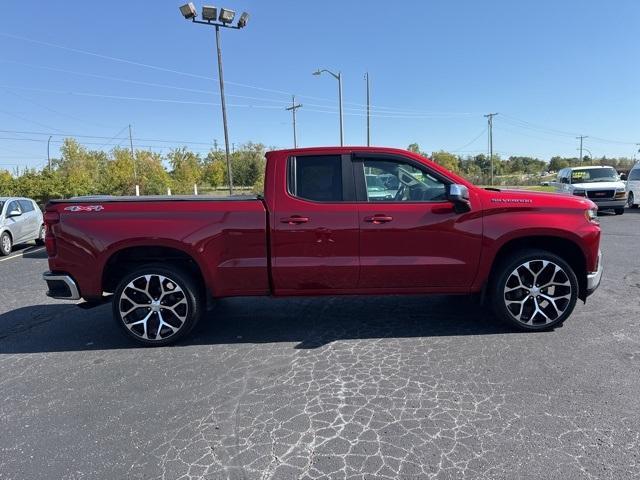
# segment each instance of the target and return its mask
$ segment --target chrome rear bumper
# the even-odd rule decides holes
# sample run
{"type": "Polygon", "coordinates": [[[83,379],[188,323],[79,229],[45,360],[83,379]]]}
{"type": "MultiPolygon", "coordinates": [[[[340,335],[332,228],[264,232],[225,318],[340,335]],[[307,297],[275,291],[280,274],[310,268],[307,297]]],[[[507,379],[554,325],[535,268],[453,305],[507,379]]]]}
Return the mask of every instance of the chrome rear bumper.
{"type": "Polygon", "coordinates": [[[602,254],[599,250],[598,257],[597,269],[595,272],[591,272],[587,273],[587,295],[592,294],[598,287],[601,281],[603,270],[602,254]]]}
{"type": "Polygon", "coordinates": [[[48,290],[45,294],[53,299],[78,300],[81,298],[76,282],[68,275],[62,274],[57,274],[49,272],[45,272],[43,275],[43,279],[47,284],[48,290]]]}

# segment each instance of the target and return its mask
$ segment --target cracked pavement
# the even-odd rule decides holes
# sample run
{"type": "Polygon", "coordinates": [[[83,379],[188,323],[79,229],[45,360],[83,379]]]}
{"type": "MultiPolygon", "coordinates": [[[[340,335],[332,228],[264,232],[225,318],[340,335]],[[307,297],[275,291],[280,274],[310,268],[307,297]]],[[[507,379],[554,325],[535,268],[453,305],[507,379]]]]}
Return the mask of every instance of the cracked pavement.
{"type": "Polygon", "coordinates": [[[601,215],[606,267],[602,287],[556,332],[518,333],[496,322],[469,299],[458,297],[418,297],[414,296],[274,299],[229,299],[220,301],[185,342],[173,347],[149,349],[135,347],[113,322],[108,304],[88,311],[46,298],[40,275],[47,265],[42,251],[0,263],[0,479],[104,478],[161,479],[317,479],[324,478],[411,479],[623,479],[640,477],[640,261],[636,252],[640,235],[640,212],[627,210],[624,216],[601,215]]]}

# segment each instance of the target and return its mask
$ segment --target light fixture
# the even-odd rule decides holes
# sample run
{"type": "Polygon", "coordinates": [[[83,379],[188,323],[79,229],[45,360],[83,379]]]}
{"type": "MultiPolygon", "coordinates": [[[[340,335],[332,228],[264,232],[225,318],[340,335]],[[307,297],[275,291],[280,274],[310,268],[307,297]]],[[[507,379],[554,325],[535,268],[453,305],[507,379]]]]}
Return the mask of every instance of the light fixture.
{"type": "Polygon", "coordinates": [[[249,18],[249,14],[247,12],[243,12],[240,17],[237,24],[238,28],[244,28],[247,24],[249,18]]]}
{"type": "Polygon", "coordinates": [[[235,11],[223,8],[220,9],[219,20],[221,22],[227,24],[232,22],[235,16],[235,11]]]}
{"type": "Polygon", "coordinates": [[[197,15],[196,9],[194,4],[191,2],[188,3],[179,7],[181,13],[185,18],[186,19],[194,19],[197,15]]]}
{"type": "Polygon", "coordinates": [[[203,20],[208,21],[215,21],[217,18],[217,8],[213,6],[206,6],[206,5],[202,7],[202,16],[203,20]]]}
{"type": "Polygon", "coordinates": [[[313,71],[313,75],[317,75],[315,76],[321,75],[321,70],[320,69],[316,70],[314,73],[313,71]]]}

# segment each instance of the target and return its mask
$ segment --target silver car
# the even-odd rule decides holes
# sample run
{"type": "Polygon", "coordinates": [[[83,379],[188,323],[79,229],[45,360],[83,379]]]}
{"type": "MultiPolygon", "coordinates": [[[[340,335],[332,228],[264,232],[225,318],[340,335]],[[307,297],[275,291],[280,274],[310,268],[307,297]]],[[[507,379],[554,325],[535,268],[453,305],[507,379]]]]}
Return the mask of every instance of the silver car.
{"type": "Polygon", "coordinates": [[[43,214],[35,201],[26,198],[12,197],[0,197],[0,255],[6,256],[10,254],[14,245],[24,243],[35,240],[37,244],[44,244],[44,231],[43,214]]]}

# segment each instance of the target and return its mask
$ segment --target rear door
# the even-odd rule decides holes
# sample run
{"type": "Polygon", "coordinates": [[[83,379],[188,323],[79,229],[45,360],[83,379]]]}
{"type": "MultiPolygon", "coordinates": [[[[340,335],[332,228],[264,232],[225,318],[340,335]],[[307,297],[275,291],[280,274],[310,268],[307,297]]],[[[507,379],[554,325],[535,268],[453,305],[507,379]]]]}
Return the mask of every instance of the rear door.
{"type": "Polygon", "coordinates": [[[364,289],[383,288],[418,289],[464,287],[470,285],[474,278],[481,250],[482,219],[473,209],[478,209],[478,201],[472,198],[472,212],[460,214],[454,212],[453,204],[446,200],[446,188],[450,182],[422,164],[410,158],[372,154],[360,154],[353,159],[358,203],[358,220],[360,228],[360,277],[359,286],[364,289]],[[370,186],[384,184],[384,194],[370,186]],[[373,181],[371,177],[378,177],[381,182],[373,181]]]}
{"type": "Polygon", "coordinates": [[[349,155],[331,155],[305,155],[291,157],[278,164],[277,178],[286,178],[286,182],[277,182],[272,222],[272,279],[276,293],[303,294],[315,291],[357,289],[359,269],[359,236],[357,206],[355,202],[354,178],[349,155]]]}
{"type": "Polygon", "coordinates": [[[35,210],[33,202],[29,200],[18,200],[18,202],[22,211],[22,216],[21,221],[24,225],[24,241],[31,240],[38,238],[40,225],[39,218],[35,210]]]}

